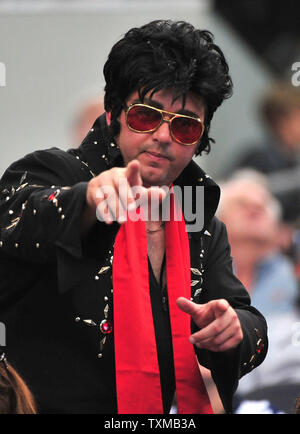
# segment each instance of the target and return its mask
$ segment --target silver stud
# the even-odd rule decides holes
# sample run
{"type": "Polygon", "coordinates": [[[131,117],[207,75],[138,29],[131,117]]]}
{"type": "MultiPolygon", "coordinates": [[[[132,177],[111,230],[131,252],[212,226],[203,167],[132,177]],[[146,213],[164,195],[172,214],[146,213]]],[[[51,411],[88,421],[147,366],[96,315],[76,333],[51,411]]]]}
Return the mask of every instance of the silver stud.
{"type": "Polygon", "coordinates": [[[84,322],[84,323],[89,326],[96,326],[96,324],[93,320],[89,319],[86,319],[82,321],[84,322]]]}
{"type": "Polygon", "coordinates": [[[5,200],[8,201],[10,198],[8,195],[5,200]]]}
{"type": "Polygon", "coordinates": [[[98,142],[96,141],[94,141],[94,144],[98,144],[98,142]]]}
{"type": "Polygon", "coordinates": [[[106,296],[104,296],[104,301],[108,301],[108,297],[106,296]]]}
{"type": "Polygon", "coordinates": [[[194,294],[194,297],[196,297],[202,292],[202,288],[200,288],[196,290],[194,294]]]}
{"type": "Polygon", "coordinates": [[[15,212],[13,210],[9,210],[9,214],[11,215],[15,212]]]}
{"type": "Polygon", "coordinates": [[[63,219],[64,221],[65,216],[63,213],[61,216],[62,221],[63,219]]]}
{"type": "Polygon", "coordinates": [[[103,266],[105,267],[101,267],[101,268],[98,273],[98,274],[102,274],[107,272],[111,267],[109,266],[103,266]]]}
{"type": "Polygon", "coordinates": [[[36,215],[37,214],[37,210],[35,209],[33,209],[33,215],[36,215]]]}
{"type": "Polygon", "coordinates": [[[191,268],[191,272],[195,275],[202,275],[201,271],[199,269],[195,268],[191,268]]]}
{"type": "Polygon", "coordinates": [[[59,207],[58,210],[59,213],[63,212],[62,211],[62,207],[59,207]]]}
{"type": "Polygon", "coordinates": [[[99,280],[99,276],[97,274],[95,277],[95,280],[99,280]]]}
{"type": "Polygon", "coordinates": [[[101,359],[103,355],[101,354],[103,353],[99,353],[97,357],[100,359],[100,357],[101,359]]]}
{"type": "Polygon", "coordinates": [[[18,248],[19,246],[19,244],[17,243],[15,243],[15,248],[18,248]]]}
{"type": "Polygon", "coordinates": [[[75,320],[77,322],[79,322],[80,321],[80,317],[76,317],[75,320]]]}
{"type": "Polygon", "coordinates": [[[40,246],[39,242],[38,244],[37,242],[35,246],[37,247],[35,248],[37,248],[41,247],[40,246]]]}
{"type": "Polygon", "coordinates": [[[94,128],[91,128],[90,131],[93,132],[94,130],[94,128]]]}
{"type": "Polygon", "coordinates": [[[4,246],[3,245],[3,242],[1,240],[0,242],[0,247],[4,246]]]}

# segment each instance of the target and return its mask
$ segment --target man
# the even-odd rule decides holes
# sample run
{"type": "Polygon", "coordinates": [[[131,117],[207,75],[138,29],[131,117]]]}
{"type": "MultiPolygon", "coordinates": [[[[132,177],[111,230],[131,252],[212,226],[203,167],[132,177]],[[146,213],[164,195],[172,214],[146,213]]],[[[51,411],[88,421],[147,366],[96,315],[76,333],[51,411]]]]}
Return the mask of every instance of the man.
{"type": "Polygon", "coordinates": [[[213,216],[218,204],[219,188],[192,160],[193,155],[209,149],[209,127],[214,111],[231,92],[231,81],[223,54],[213,42],[210,32],[197,30],[185,22],[155,21],[139,28],[132,29],[112,48],[105,66],[105,114],[97,119],[80,148],[64,152],[57,149],[36,152],[13,164],[2,178],[1,287],[1,319],[7,326],[8,355],[30,386],[41,412],[96,413],[169,413],[176,389],[178,413],[210,413],[211,409],[196,359],[211,370],[226,410],[230,413],[232,397],[239,378],[263,361],[267,348],[266,326],[263,317],[252,307],[246,291],[233,274],[225,227],[213,216]],[[204,227],[187,235],[183,216],[177,218],[173,191],[178,186],[204,187],[204,227]],[[155,186],[160,202],[156,218],[150,219],[153,208],[152,195],[155,186]],[[163,219],[162,206],[170,198],[170,220],[163,219]],[[138,222],[133,217],[139,212],[141,217],[138,222]]]}

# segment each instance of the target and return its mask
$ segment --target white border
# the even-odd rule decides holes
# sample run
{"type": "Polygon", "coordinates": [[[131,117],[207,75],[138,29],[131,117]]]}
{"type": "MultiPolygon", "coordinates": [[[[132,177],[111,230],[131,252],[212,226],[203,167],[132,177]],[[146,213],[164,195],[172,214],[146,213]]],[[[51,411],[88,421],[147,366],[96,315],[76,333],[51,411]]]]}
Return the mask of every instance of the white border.
{"type": "Polygon", "coordinates": [[[141,11],[165,10],[169,6],[172,12],[178,8],[187,11],[196,9],[200,12],[207,12],[211,10],[214,4],[214,0],[59,0],[0,0],[0,13],[19,14],[70,12],[72,13],[107,12],[109,13],[118,11],[119,13],[123,11],[135,13],[141,11]]]}

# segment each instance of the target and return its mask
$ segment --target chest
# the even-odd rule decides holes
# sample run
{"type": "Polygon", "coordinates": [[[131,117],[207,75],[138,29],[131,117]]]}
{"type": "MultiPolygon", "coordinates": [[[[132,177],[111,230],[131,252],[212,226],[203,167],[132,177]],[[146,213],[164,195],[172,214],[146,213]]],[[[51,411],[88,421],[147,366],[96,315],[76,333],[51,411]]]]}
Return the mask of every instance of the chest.
{"type": "Polygon", "coordinates": [[[160,282],[161,278],[161,269],[165,252],[165,247],[164,230],[156,233],[150,234],[147,235],[147,251],[154,275],[157,281],[160,282]]]}

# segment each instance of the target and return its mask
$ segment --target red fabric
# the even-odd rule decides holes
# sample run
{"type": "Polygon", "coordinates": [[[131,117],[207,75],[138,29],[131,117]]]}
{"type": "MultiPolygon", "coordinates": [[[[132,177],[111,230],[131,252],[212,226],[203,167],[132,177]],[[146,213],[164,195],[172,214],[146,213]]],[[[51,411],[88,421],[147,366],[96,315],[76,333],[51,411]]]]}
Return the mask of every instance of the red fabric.
{"type": "MultiPolygon", "coordinates": [[[[159,414],[163,413],[160,379],[150,296],[148,268],[146,224],[141,220],[135,222],[130,220],[130,214],[126,223],[121,226],[115,241],[113,268],[114,311],[115,353],[118,414],[159,414]]],[[[190,299],[190,258],[188,237],[186,231],[184,219],[174,219],[174,197],[171,193],[171,221],[165,222],[166,269],[169,306],[173,345],[178,413],[182,414],[201,413],[212,413],[210,402],[199,369],[193,347],[188,340],[190,333],[190,316],[180,310],[176,304],[176,300],[180,295],[190,299]]]]}

